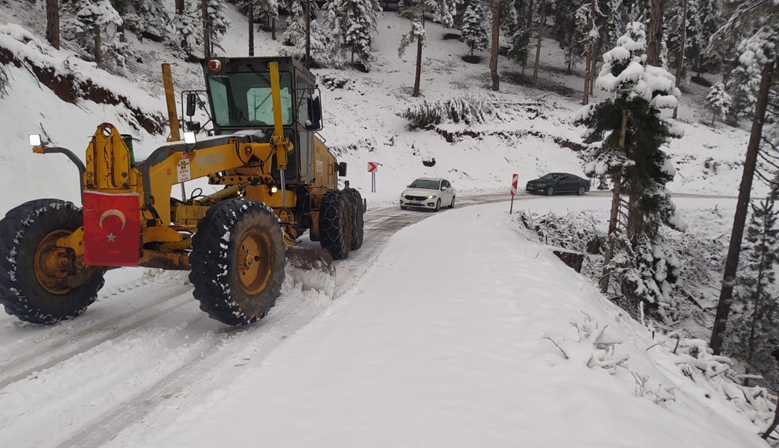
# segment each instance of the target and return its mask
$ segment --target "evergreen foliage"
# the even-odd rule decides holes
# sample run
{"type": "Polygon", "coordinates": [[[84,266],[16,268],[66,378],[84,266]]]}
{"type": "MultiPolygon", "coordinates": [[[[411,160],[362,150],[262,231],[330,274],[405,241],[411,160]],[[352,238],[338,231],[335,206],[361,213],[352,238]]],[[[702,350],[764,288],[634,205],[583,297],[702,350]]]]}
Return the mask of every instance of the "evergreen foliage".
{"type": "Polygon", "coordinates": [[[201,9],[199,5],[199,0],[185,0],[185,8],[183,14],[176,14],[173,21],[174,31],[176,37],[175,42],[188,57],[194,54],[195,49],[202,47],[203,43],[203,29],[201,17],[201,9]]]}
{"type": "Polygon", "coordinates": [[[491,104],[480,99],[466,96],[466,97],[453,98],[445,101],[425,101],[410,106],[398,115],[402,117],[408,119],[410,128],[424,128],[431,125],[437,125],[443,123],[463,123],[467,125],[482,123],[495,119],[499,119],[499,115],[496,109],[491,104]]]}
{"type": "Polygon", "coordinates": [[[727,92],[723,83],[722,82],[718,82],[710,88],[704,103],[705,108],[711,112],[712,112],[712,126],[714,123],[717,116],[723,117],[727,116],[732,106],[732,101],[730,96],[727,92]]]}
{"type": "MultiPolygon", "coordinates": [[[[687,4],[687,13],[685,23],[684,75],[687,73],[687,68],[693,65],[693,63],[699,59],[704,45],[702,40],[700,19],[699,14],[698,0],[686,0],[687,4]]],[[[668,65],[670,69],[675,71],[678,66],[681,51],[682,21],[684,14],[684,6],[685,0],[677,0],[672,7],[667,10],[665,21],[667,29],[665,42],[668,56],[668,65]]]]}
{"type": "Polygon", "coordinates": [[[480,51],[486,49],[489,43],[488,32],[485,23],[486,12],[483,6],[478,3],[473,3],[467,7],[463,16],[461,30],[463,40],[468,47],[472,56],[475,51],[480,51]]]}
{"type": "Polygon", "coordinates": [[[209,23],[210,39],[210,43],[212,48],[211,52],[213,53],[213,48],[218,48],[224,51],[220,44],[222,38],[230,25],[230,21],[225,14],[225,0],[207,0],[207,19],[209,23]]]}

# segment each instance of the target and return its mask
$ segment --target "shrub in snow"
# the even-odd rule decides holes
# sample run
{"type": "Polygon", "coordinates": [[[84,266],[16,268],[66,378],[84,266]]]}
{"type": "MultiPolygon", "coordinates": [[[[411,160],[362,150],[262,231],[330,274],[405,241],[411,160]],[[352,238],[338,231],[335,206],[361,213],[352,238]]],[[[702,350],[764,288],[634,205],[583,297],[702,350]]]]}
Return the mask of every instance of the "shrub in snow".
{"type": "Polygon", "coordinates": [[[461,30],[463,40],[468,47],[472,56],[475,51],[480,51],[486,49],[489,42],[488,38],[488,34],[485,23],[486,11],[484,7],[479,3],[470,3],[466,9],[463,16],[461,30]]]}
{"type": "Polygon", "coordinates": [[[444,101],[429,102],[426,100],[421,103],[414,104],[399,114],[399,116],[408,119],[410,128],[422,128],[447,122],[456,123],[462,123],[469,125],[486,122],[495,119],[500,119],[498,112],[493,105],[478,98],[465,96],[444,101]]]}
{"type": "Polygon", "coordinates": [[[710,88],[704,103],[705,108],[711,112],[712,112],[712,125],[714,125],[717,116],[723,117],[727,116],[732,106],[732,101],[730,96],[727,92],[723,83],[719,81],[710,88]]]}
{"type": "Polygon", "coordinates": [[[171,18],[164,6],[161,0],[137,0],[130,4],[132,11],[127,13],[122,14],[125,23],[130,30],[142,37],[143,34],[155,36],[162,40],[167,41],[170,39],[172,30],[170,23],[171,18]]]}
{"type": "Polygon", "coordinates": [[[746,236],[746,243],[741,252],[739,273],[734,292],[734,307],[735,315],[730,318],[727,332],[728,348],[733,357],[743,362],[748,373],[757,373],[765,378],[764,386],[775,387],[779,382],[779,366],[770,354],[779,347],[779,290],[776,284],[775,271],[779,263],[779,210],[775,210],[775,201],[770,197],[756,205],[752,204],[752,213],[746,236]]]}
{"type": "Polygon", "coordinates": [[[601,368],[614,375],[617,367],[627,368],[626,362],[630,359],[628,355],[616,355],[615,347],[623,341],[609,337],[605,333],[607,326],[602,326],[587,316],[581,323],[573,320],[569,323],[576,328],[578,333],[578,340],[561,339],[558,341],[547,335],[542,338],[554,343],[566,360],[585,365],[590,368],[601,368]]]}
{"type": "MultiPolygon", "coordinates": [[[[343,66],[345,62],[342,56],[338,36],[330,33],[318,20],[313,20],[310,25],[310,57],[313,63],[318,66],[329,67],[339,67],[343,66]]],[[[280,53],[283,55],[289,55],[301,60],[305,59],[306,49],[305,35],[303,39],[298,41],[293,50],[282,49],[280,53]]]]}
{"type": "Polygon", "coordinates": [[[5,71],[5,65],[0,65],[0,98],[1,98],[6,94],[6,90],[8,83],[8,77],[6,72],[5,71]]]}

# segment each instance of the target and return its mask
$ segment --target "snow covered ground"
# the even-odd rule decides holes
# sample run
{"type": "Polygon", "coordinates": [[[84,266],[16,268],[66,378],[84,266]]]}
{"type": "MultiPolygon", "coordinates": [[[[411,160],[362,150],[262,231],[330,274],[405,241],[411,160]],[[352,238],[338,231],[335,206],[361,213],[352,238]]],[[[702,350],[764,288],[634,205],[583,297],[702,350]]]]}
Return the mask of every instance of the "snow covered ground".
{"type": "MultiPolygon", "coordinates": [[[[580,98],[523,87],[509,80],[523,69],[502,59],[502,92],[490,92],[486,53],[482,64],[464,64],[465,44],[442,38],[449,30],[428,22],[421,99],[412,99],[414,51],[397,58],[398,41],[409,23],[390,12],[381,14],[372,71],[316,69],[324,97],[326,142],[350,165],[348,180],[369,200],[365,246],[337,265],[336,287],[309,289],[312,279],[290,272],[279,303],[259,325],[239,329],[222,327],[199,310],[184,275],[129,269],[112,271],[97,303],[81,318],[43,329],[0,315],[0,446],[24,447],[119,446],[368,446],[566,446],[707,447],[766,446],[756,435],[770,416],[747,411],[706,385],[684,377],[678,359],[648,331],[600,296],[589,281],[571,271],[539,244],[525,240],[506,213],[508,204],[474,206],[436,214],[385,209],[415,176],[445,176],[460,190],[460,207],[505,199],[512,173],[519,173],[521,183],[550,171],[582,172],[571,143],[579,143],[581,130],[570,126],[580,98]],[[439,100],[472,95],[504,106],[506,120],[474,126],[450,143],[443,134],[467,130],[463,125],[440,125],[436,131],[409,131],[398,113],[421,100],[439,100]],[[579,338],[578,328],[606,327],[615,351],[602,350],[579,338]],[[631,357],[613,372],[586,366],[593,352],[612,360],[631,357]],[[379,163],[378,192],[371,194],[367,161],[379,163]],[[325,79],[347,80],[342,88],[328,87],[325,79]],[[639,389],[636,375],[649,381],[639,389]]],[[[82,155],[97,124],[108,120],[134,136],[139,159],[164,142],[166,136],[144,129],[128,107],[81,100],[66,103],[34,76],[29,67],[4,66],[11,84],[0,101],[0,136],[6,148],[0,155],[0,215],[23,201],[47,196],[79,201],[76,169],[61,156],[35,156],[28,150],[27,134],[37,133],[82,155]]],[[[158,64],[171,62],[177,88],[203,88],[200,68],[176,58],[163,45],[129,36],[133,55],[125,77],[111,75],[76,57],[72,46],[55,51],[41,39],[41,4],[13,0],[0,4],[0,48],[124,95],[141,111],[164,114],[158,64]]],[[[692,85],[678,112],[687,136],[672,142],[668,151],[679,171],[673,192],[735,196],[748,135],[743,129],[702,124],[710,118],[700,107],[705,91],[692,85]]],[[[608,209],[608,197],[594,193],[584,198],[519,196],[515,208],[536,212],[608,209]]],[[[555,41],[544,41],[540,78],[579,92],[581,76],[561,73],[562,55],[555,41]]],[[[705,220],[698,211],[718,206],[723,214],[701,229],[712,234],[727,231],[732,199],[677,199],[683,215],[705,220]]],[[[223,43],[228,55],[246,55],[246,20],[229,5],[230,30],[223,43]]],[[[283,46],[258,32],[258,55],[276,55],[283,46]]]]}

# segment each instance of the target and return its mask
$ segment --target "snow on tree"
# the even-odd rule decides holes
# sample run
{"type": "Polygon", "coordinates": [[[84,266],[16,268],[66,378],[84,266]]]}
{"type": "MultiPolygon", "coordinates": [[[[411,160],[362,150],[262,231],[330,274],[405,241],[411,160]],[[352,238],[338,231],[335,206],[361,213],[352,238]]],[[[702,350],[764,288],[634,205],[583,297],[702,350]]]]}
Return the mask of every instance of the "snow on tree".
{"type": "Polygon", "coordinates": [[[76,0],[70,3],[70,8],[75,16],[66,23],[67,32],[74,34],[77,39],[87,45],[91,43],[94,56],[97,63],[102,64],[103,33],[106,37],[105,45],[111,45],[116,33],[115,32],[117,26],[121,26],[123,22],[121,17],[108,0],[76,0]]]}
{"type": "Polygon", "coordinates": [[[341,33],[341,38],[345,46],[350,49],[352,64],[355,56],[366,65],[372,58],[370,53],[373,40],[373,34],[376,30],[378,13],[381,9],[377,0],[333,0],[330,4],[330,9],[333,14],[330,19],[337,19],[341,33]]]}
{"type": "Polygon", "coordinates": [[[224,51],[220,44],[221,38],[225,35],[230,24],[229,20],[225,14],[226,5],[224,0],[207,0],[207,16],[209,35],[209,42],[211,47],[209,50],[210,55],[214,53],[214,48],[218,48],[224,51]]]}
{"type": "Polygon", "coordinates": [[[674,261],[669,259],[656,237],[662,224],[682,231],[686,225],[677,217],[675,207],[665,185],[675,177],[675,170],[661,148],[672,135],[672,128],[660,116],[661,110],[677,107],[680,92],[675,86],[675,77],[665,70],[646,64],[646,33],[643,23],[632,22],[627,25],[627,33],[618,39],[617,46],[602,56],[604,64],[596,83],[599,88],[613,93],[613,97],[598,104],[585,106],[576,113],[575,122],[586,126],[585,141],[589,146],[582,154],[585,173],[591,177],[606,176],[615,185],[612,217],[616,217],[621,206],[618,198],[622,193],[631,198],[630,213],[638,214],[634,229],[616,229],[615,219],[610,225],[610,241],[604,267],[607,283],[611,272],[620,285],[616,292],[630,302],[629,311],[636,312],[641,302],[655,307],[659,306],[668,289],[664,284],[674,280],[673,269],[674,261]]]}
{"type": "Polygon", "coordinates": [[[665,44],[667,49],[667,55],[668,66],[675,69],[678,65],[681,51],[681,28],[684,15],[684,3],[687,2],[687,10],[685,24],[684,74],[687,72],[687,67],[693,65],[694,61],[698,61],[704,46],[700,29],[701,27],[699,13],[698,0],[677,0],[675,4],[667,10],[665,22],[667,29],[665,44]]]}
{"type": "Polygon", "coordinates": [[[762,375],[769,387],[773,387],[778,379],[776,360],[771,356],[771,352],[776,349],[776,342],[779,338],[779,303],[777,299],[778,290],[776,286],[775,271],[779,261],[779,210],[775,210],[775,201],[770,197],[756,205],[752,203],[752,214],[746,234],[746,243],[742,250],[741,265],[734,294],[734,308],[738,313],[731,319],[728,329],[729,350],[734,358],[741,360],[747,368],[747,372],[762,375]]]}
{"type": "Polygon", "coordinates": [[[726,88],[732,99],[732,106],[731,111],[734,118],[743,117],[751,117],[754,113],[761,76],[762,66],[755,58],[750,56],[749,39],[746,39],[739,45],[736,66],[731,72],[726,88]]]}
{"type": "Polygon", "coordinates": [[[701,50],[697,61],[694,61],[694,69],[701,75],[703,72],[716,70],[721,65],[723,58],[723,54],[722,50],[709,50],[708,46],[716,32],[722,26],[721,4],[721,0],[698,0],[698,16],[700,20],[700,28],[701,50]]]}
{"type": "Polygon", "coordinates": [[[187,57],[192,56],[194,50],[202,45],[203,41],[203,30],[201,18],[201,9],[199,0],[187,0],[183,14],[175,14],[173,23],[176,40],[176,44],[179,45],[187,57]]]}
{"type": "MultiPolygon", "coordinates": [[[[554,35],[560,46],[565,52],[565,58],[567,70],[570,73],[576,63],[580,58],[584,51],[582,43],[583,34],[578,33],[577,18],[580,8],[585,7],[588,11],[590,7],[588,0],[560,0],[551,3],[552,11],[551,11],[555,18],[553,30],[554,30],[554,35]]],[[[589,31],[589,26],[586,26],[587,32],[589,31]]]]}
{"type": "Polygon", "coordinates": [[[529,0],[514,0],[505,2],[513,6],[517,19],[514,27],[504,31],[510,36],[508,56],[516,62],[523,64],[523,70],[527,63],[529,51],[529,45],[532,34],[535,29],[532,25],[532,21],[528,19],[533,17],[532,4],[529,0]]]}
{"type": "Polygon", "coordinates": [[[434,20],[438,21],[446,27],[453,27],[454,16],[456,13],[456,0],[410,0],[405,4],[406,8],[401,14],[401,16],[410,20],[411,24],[411,28],[409,32],[402,36],[398,51],[399,57],[403,57],[406,49],[413,42],[417,42],[417,60],[414,89],[412,96],[417,97],[420,95],[420,91],[422,48],[424,44],[425,38],[424,22],[426,14],[432,15],[434,20]]]}
{"type": "Polygon", "coordinates": [[[485,23],[486,11],[480,3],[473,3],[467,7],[464,14],[461,28],[462,38],[470,50],[472,56],[476,50],[480,51],[486,49],[489,42],[488,32],[485,23]]]}
{"type": "Polygon", "coordinates": [[[167,41],[170,37],[170,17],[161,0],[135,0],[133,3],[133,12],[123,15],[126,24],[130,30],[141,36],[145,33],[154,36],[167,41]]]}
{"type": "Polygon", "coordinates": [[[303,2],[299,0],[290,0],[288,6],[289,15],[286,20],[287,27],[282,36],[282,41],[287,45],[296,46],[302,41],[305,46],[306,34],[306,20],[303,2]]]}
{"type": "Polygon", "coordinates": [[[704,105],[706,109],[712,112],[712,125],[714,125],[717,116],[723,117],[727,116],[732,106],[732,101],[730,96],[727,92],[723,83],[719,82],[710,88],[710,89],[705,100],[704,105]]]}

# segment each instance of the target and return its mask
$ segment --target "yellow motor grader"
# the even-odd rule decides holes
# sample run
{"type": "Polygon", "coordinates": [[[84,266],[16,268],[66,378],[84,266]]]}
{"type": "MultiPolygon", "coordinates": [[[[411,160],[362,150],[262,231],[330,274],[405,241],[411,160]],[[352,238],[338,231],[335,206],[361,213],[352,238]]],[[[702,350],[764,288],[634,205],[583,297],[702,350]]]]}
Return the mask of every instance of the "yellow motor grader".
{"type": "MultiPolygon", "coordinates": [[[[112,124],[102,123],[91,139],[84,163],[68,149],[49,145],[38,136],[29,137],[34,153],[64,153],[79,169],[83,208],[54,198],[31,201],[10,210],[0,222],[0,301],[8,313],[28,322],[50,324],[79,315],[96,299],[106,270],[121,266],[140,266],[191,271],[189,277],[202,310],[227,325],[247,325],[265,316],[280,294],[287,262],[306,269],[323,269],[334,275],[333,259],[343,259],[362,245],[364,204],[358,191],[350,188],[338,190],[338,177],[346,175],[346,163],[339,163],[315,133],[322,128],[320,99],[314,75],[292,58],[219,58],[202,60],[213,136],[198,139],[194,133],[185,133],[184,143],[179,141],[179,126],[169,66],[162,65],[171,129],[169,143],[153,151],[147,159],[135,163],[131,143],[112,124]],[[181,198],[172,197],[175,185],[203,177],[217,187],[214,194],[183,194],[181,198]],[[322,249],[294,247],[305,230],[313,241],[320,241],[322,249]]],[[[189,96],[187,108],[195,103],[189,96]]]]}

